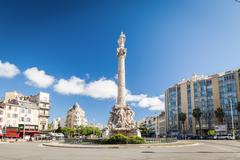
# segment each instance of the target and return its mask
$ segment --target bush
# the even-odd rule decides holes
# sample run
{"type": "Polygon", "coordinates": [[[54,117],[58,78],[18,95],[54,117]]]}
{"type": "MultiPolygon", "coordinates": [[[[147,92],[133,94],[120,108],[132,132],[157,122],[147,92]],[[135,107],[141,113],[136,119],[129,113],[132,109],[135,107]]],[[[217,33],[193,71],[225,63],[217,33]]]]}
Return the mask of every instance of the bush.
{"type": "Polygon", "coordinates": [[[109,140],[109,144],[127,144],[128,142],[128,137],[125,136],[121,134],[118,134],[114,135],[110,138],[109,138],[108,142],[109,140]]]}
{"type": "Polygon", "coordinates": [[[136,136],[133,136],[129,138],[128,141],[129,144],[143,144],[144,143],[144,139],[140,137],[136,136]]]}
{"type": "Polygon", "coordinates": [[[126,136],[122,134],[116,134],[109,138],[105,138],[102,142],[102,144],[140,144],[144,143],[144,139],[140,137],[136,136],[131,137],[129,138],[126,136]]]}

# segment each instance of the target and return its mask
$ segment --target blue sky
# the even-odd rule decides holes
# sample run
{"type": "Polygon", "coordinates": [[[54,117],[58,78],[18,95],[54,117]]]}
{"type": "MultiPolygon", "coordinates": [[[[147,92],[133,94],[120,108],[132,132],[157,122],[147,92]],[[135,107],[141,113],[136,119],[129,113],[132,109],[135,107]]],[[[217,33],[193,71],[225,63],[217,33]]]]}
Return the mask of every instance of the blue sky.
{"type": "Polygon", "coordinates": [[[240,48],[240,4],[233,0],[171,0],[165,1],[161,0],[105,1],[98,0],[94,1],[60,0],[42,0],[28,1],[0,0],[0,58],[2,66],[14,70],[13,65],[21,72],[9,78],[0,74],[0,95],[3,96],[6,91],[16,90],[27,95],[42,91],[50,93],[52,102],[51,117],[65,116],[67,109],[77,101],[86,112],[87,120],[103,123],[107,123],[109,112],[115,101],[112,92],[116,83],[117,63],[116,50],[118,37],[121,31],[125,32],[127,37],[126,46],[128,50],[126,62],[126,78],[127,88],[135,100],[129,101],[136,113],[135,119],[138,120],[145,116],[157,113],[162,106],[162,101],[160,96],[168,87],[184,78],[188,78],[194,73],[206,75],[229,70],[239,68],[240,48]],[[43,77],[45,86],[39,84],[44,82],[32,82],[34,75],[41,74],[41,70],[45,72],[43,77]],[[60,79],[68,84],[63,83],[58,91],[55,90],[60,79]],[[73,94],[67,91],[72,84],[76,90],[73,94]],[[53,83],[47,83],[50,77],[54,78],[53,83]],[[6,62],[13,64],[8,66],[6,62]]]}

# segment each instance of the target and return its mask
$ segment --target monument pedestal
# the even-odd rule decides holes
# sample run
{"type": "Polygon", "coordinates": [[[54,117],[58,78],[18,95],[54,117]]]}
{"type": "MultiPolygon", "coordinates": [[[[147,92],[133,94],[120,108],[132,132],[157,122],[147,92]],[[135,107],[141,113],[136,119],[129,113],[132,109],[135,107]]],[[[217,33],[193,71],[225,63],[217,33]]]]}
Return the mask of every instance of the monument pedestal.
{"type": "Polygon", "coordinates": [[[136,127],[136,125],[133,119],[134,113],[130,106],[124,105],[120,105],[116,104],[112,109],[112,112],[110,112],[110,118],[108,124],[109,130],[108,130],[109,132],[108,136],[111,136],[117,134],[122,134],[129,137],[134,136],[140,136],[141,138],[141,134],[140,132],[136,127]]]}

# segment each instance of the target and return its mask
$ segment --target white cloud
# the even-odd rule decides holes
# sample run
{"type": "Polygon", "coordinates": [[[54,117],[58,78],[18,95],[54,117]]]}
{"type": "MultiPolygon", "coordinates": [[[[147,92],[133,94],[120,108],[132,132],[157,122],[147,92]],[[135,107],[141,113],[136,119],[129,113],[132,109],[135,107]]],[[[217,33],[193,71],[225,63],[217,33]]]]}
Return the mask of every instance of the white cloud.
{"type": "Polygon", "coordinates": [[[59,93],[65,95],[78,95],[82,94],[84,90],[85,82],[84,80],[79,78],[75,76],[71,76],[73,77],[69,77],[71,78],[67,80],[63,79],[61,79],[56,83],[58,84],[54,85],[54,90],[59,93]]]}
{"type": "Polygon", "coordinates": [[[117,91],[117,87],[116,83],[112,80],[109,80],[105,78],[102,78],[98,80],[88,83],[87,83],[83,80],[77,77],[73,76],[71,78],[67,80],[63,79],[60,79],[56,85],[54,86],[54,90],[59,93],[65,95],[82,95],[89,96],[93,98],[101,99],[105,99],[116,98],[117,91]]]}
{"type": "Polygon", "coordinates": [[[142,99],[147,97],[148,96],[144,94],[134,95],[133,95],[129,92],[128,91],[126,98],[127,101],[132,102],[136,102],[141,100],[142,99]]]}
{"type": "Polygon", "coordinates": [[[138,104],[139,106],[144,108],[147,107],[151,110],[159,110],[163,111],[165,107],[164,104],[164,102],[160,100],[160,97],[145,97],[147,98],[142,98],[144,99],[140,100],[138,104]]]}
{"type": "Polygon", "coordinates": [[[20,71],[17,67],[17,66],[8,62],[2,62],[0,59],[0,77],[8,78],[12,78],[18,74],[20,73],[20,71]]]}
{"type": "Polygon", "coordinates": [[[86,85],[84,94],[88,95],[94,98],[104,99],[115,98],[116,98],[117,92],[117,87],[116,83],[112,80],[109,80],[105,78],[102,78],[96,81],[90,82],[90,83],[86,85]]]}
{"type": "Polygon", "coordinates": [[[145,94],[133,95],[129,93],[128,93],[127,97],[127,101],[134,105],[134,106],[138,106],[144,108],[148,108],[150,110],[158,110],[163,111],[165,107],[164,102],[163,98],[162,100],[163,95],[158,96],[160,97],[154,96],[156,97],[150,97],[145,94]]]}
{"type": "Polygon", "coordinates": [[[36,67],[31,67],[33,68],[29,68],[26,70],[24,72],[25,77],[29,80],[28,81],[24,82],[28,85],[40,88],[46,88],[50,86],[54,83],[54,79],[55,80],[53,76],[49,75],[46,74],[44,70],[40,70],[36,67]]]}
{"type": "MultiPolygon", "coordinates": [[[[60,79],[54,87],[54,90],[59,93],[65,95],[82,95],[91,97],[97,99],[116,99],[117,95],[117,85],[115,81],[109,79],[103,78],[101,78],[98,80],[87,83],[83,79],[73,76],[69,79],[60,79]]],[[[163,95],[152,97],[145,94],[140,94],[136,95],[132,94],[129,90],[126,90],[126,101],[132,105],[133,106],[138,106],[143,108],[147,108],[150,110],[164,110],[164,100],[163,95]]]]}

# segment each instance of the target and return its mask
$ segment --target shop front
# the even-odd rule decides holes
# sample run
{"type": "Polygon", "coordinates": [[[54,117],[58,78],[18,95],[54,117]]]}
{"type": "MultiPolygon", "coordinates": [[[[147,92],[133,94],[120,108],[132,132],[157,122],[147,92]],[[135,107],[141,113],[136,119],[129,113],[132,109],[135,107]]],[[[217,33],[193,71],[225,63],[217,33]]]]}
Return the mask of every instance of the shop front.
{"type": "Polygon", "coordinates": [[[38,129],[38,125],[25,125],[24,127],[24,124],[19,124],[19,129],[20,137],[23,138],[23,135],[31,137],[35,137],[33,136],[40,133],[38,129]]]}

